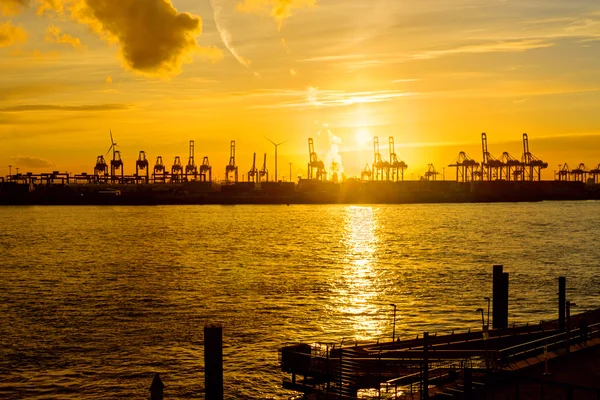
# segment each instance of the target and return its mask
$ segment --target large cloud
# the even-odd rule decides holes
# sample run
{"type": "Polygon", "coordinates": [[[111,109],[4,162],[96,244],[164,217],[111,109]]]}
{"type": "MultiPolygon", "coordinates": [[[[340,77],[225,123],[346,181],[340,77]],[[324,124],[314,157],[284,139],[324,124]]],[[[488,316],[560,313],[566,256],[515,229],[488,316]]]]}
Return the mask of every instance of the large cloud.
{"type": "Polygon", "coordinates": [[[32,156],[27,156],[17,155],[19,156],[10,157],[9,159],[14,165],[18,167],[39,168],[52,167],[54,164],[49,160],[38,157],[32,156]]]}
{"type": "Polygon", "coordinates": [[[192,54],[200,50],[200,54],[214,60],[223,56],[219,49],[199,49],[195,38],[201,33],[201,21],[199,17],[186,13],[180,13],[175,9],[170,0],[144,0],[143,4],[138,0],[64,0],[68,2],[73,1],[70,7],[72,19],[87,24],[104,39],[118,42],[121,47],[121,54],[126,65],[132,69],[148,74],[159,75],[174,75],[180,72],[181,65],[185,62],[190,62],[192,54]]]}
{"type": "MultiPolygon", "coordinates": [[[[170,0],[34,0],[38,7],[38,15],[53,12],[64,15],[66,11],[74,21],[87,25],[103,39],[119,44],[124,64],[131,69],[148,75],[171,76],[181,72],[181,65],[192,60],[193,53],[216,62],[223,57],[221,50],[213,47],[199,48],[195,38],[201,34],[202,25],[200,17],[184,12],[179,13],[170,0]]],[[[1,12],[18,13],[20,9],[30,3],[30,0],[0,0],[1,12]]]]}
{"type": "Polygon", "coordinates": [[[279,29],[281,29],[286,19],[292,15],[292,9],[296,8],[311,7],[315,7],[318,0],[243,0],[243,2],[238,4],[238,10],[244,12],[255,12],[259,13],[264,11],[270,9],[270,15],[277,21],[279,29]]]}
{"type": "Polygon", "coordinates": [[[16,43],[23,42],[27,41],[27,33],[20,27],[14,26],[10,21],[0,24],[0,47],[5,47],[10,46],[16,43]]]}

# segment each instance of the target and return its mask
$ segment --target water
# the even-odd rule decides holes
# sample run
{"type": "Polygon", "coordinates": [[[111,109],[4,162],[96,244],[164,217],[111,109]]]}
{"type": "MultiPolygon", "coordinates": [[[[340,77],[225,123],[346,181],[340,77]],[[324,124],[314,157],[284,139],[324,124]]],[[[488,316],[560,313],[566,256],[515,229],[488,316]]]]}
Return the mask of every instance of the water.
{"type": "Polygon", "coordinates": [[[600,247],[596,241],[600,219],[600,202],[548,202],[531,204],[402,205],[365,207],[341,206],[25,207],[0,207],[0,263],[0,397],[4,399],[146,399],[153,372],[161,372],[168,399],[203,398],[203,326],[208,322],[224,323],[225,388],[227,399],[288,398],[294,394],[282,389],[276,349],[289,342],[365,340],[392,336],[392,302],[397,305],[396,333],[404,337],[422,332],[480,327],[480,315],[474,310],[488,307],[483,297],[491,295],[491,264],[502,263],[510,274],[510,324],[556,318],[557,276],[567,275],[568,297],[578,305],[574,311],[596,307],[600,301],[600,247]]]}

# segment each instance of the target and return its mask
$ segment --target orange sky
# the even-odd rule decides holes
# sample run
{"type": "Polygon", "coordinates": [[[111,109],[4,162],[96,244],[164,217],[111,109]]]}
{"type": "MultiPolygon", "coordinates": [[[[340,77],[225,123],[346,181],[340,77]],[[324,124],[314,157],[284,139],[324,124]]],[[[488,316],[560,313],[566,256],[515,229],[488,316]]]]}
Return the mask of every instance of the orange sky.
{"type": "Polygon", "coordinates": [[[170,165],[177,154],[187,163],[187,142],[196,141],[196,158],[208,155],[218,178],[222,178],[231,140],[237,141],[237,158],[241,175],[250,169],[252,154],[268,152],[269,170],[273,173],[273,147],[264,137],[287,142],[279,148],[279,175],[287,178],[291,161],[294,175],[306,175],[307,139],[313,137],[321,160],[332,159],[329,131],[340,140],[339,151],[346,176],[359,176],[362,166],[373,161],[371,136],[379,135],[382,155],[387,158],[387,138],[394,135],[397,155],[410,166],[405,176],[419,178],[431,162],[449,178],[455,174],[447,169],[461,150],[481,161],[480,134],[487,131],[490,152],[498,158],[505,150],[520,159],[522,132],[529,134],[531,152],[549,163],[545,180],[564,162],[595,167],[600,161],[600,5],[594,0],[537,0],[525,2],[477,0],[370,1],[346,0],[66,0],[0,0],[0,175],[8,174],[8,164],[23,171],[92,171],[96,157],[110,147],[109,129],[122,150],[126,173],[133,173],[138,150],[145,150],[152,164],[158,154],[170,165]]]}

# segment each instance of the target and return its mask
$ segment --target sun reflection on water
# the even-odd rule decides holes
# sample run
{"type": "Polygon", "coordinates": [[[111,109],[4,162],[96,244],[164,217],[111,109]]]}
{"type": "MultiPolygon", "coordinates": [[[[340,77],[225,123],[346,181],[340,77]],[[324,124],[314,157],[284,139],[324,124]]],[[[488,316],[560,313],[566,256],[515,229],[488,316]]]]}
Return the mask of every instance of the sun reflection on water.
{"type": "Polygon", "coordinates": [[[337,312],[343,316],[347,326],[352,327],[352,336],[357,340],[363,340],[381,336],[383,328],[381,305],[377,303],[378,293],[378,277],[375,266],[377,260],[378,238],[377,233],[378,227],[377,210],[371,207],[364,207],[352,206],[347,208],[345,220],[345,232],[342,245],[345,249],[345,256],[343,272],[339,280],[336,293],[337,312]]]}

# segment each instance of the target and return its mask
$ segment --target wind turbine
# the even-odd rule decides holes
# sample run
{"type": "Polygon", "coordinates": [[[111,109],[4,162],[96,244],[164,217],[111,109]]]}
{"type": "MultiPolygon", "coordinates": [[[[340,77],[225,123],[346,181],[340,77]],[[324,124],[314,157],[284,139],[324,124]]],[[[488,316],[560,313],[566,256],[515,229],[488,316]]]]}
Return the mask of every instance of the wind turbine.
{"type": "Polygon", "coordinates": [[[117,145],[117,143],[115,143],[112,135],[112,130],[110,130],[111,145],[108,150],[106,154],[108,155],[111,151],[112,150],[113,155],[112,159],[114,162],[115,158],[115,154],[117,145]]]}
{"type": "Polygon", "coordinates": [[[283,144],[287,142],[287,140],[279,143],[275,143],[275,142],[266,137],[265,138],[275,146],[275,182],[277,182],[277,152],[278,146],[283,144]]]}

